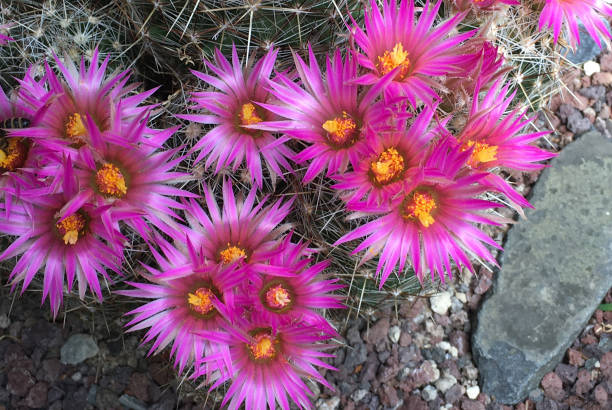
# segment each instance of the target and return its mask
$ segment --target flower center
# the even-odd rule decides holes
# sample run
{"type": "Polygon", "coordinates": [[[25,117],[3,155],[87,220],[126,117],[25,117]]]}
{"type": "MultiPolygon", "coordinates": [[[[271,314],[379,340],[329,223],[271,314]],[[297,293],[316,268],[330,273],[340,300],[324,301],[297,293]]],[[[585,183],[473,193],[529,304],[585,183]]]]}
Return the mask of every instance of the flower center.
{"type": "Polygon", "coordinates": [[[118,167],[110,163],[106,163],[96,172],[95,181],[98,189],[101,194],[117,198],[123,198],[127,193],[127,187],[125,179],[118,167]]]}
{"type": "Polygon", "coordinates": [[[422,191],[415,191],[413,194],[409,194],[404,201],[402,208],[402,216],[406,219],[418,219],[423,226],[427,227],[434,223],[435,221],[431,214],[432,210],[436,208],[437,206],[436,202],[430,193],[422,191]]]}
{"type": "Polygon", "coordinates": [[[263,121],[261,117],[257,114],[256,108],[254,104],[250,103],[243,104],[241,108],[241,112],[239,113],[239,117],[242,125],[249,125],[256,124],[263,121]]]}
{"type": "Polygon", "coordinates": [[[14,171],[14,170],[23,166],[26,160],[29,149],[29,144],[24,138],[4,138],[0,137],[0,172],[14,171]]]}
{"type": "Polygon", "coordinates": [[[81,116],[77,113],[73,113],[68,116],[65,125],[65,133],[67,138],[73,141],[75,145],[79,147],[84,145],[85,141],[84,137],[87,135],[87,131],[83,123],[81,116]]]}
{"type": "Polygon", "coordinates": [[[276,353],[276,349],[275,345],[279,342],[267,331],[263,332],[257,333],[253,336],[254,342],[247,345],[251,353],[253,358],[257,360],[262,360],[271,359],[275,357],[276,353]]]}
{"type": "Polygon", "coordinates": [[[345,112],[343,112],[342,117],[337,117],[322,124],[322,128],[328,133],[328,141],[333,145],[340,148],[348,147],[352,145],[357,141],[358,135],[356,122],[345,112]]]}
{"type": "Polygon", "coordinates": [[[246,253],[244,249],[231,245],[228,242],[228,247],[220,252],[220,257],[223,264],[229,264],[241,258],[246,258],[246,253]]]}
{"type": "Polygon", "coordinates": [[[200,287],[192,293],[188,293],[188,302],[189,306],[193,311],[202,315],[206,315],[210,313],[214,308],[212,301],[214,294],[209,288],[205,287],[200,287]]]}
{"type": "Polygon", "coordinates": [[[405,161],[403,156],[394,147],[390,147],[381,153],[376,161],[371,162],[370,168],[371,174],[375,181],[381,185],[385,185],[400,179],[405,168],[404,165],[405,161]]]}
{"type": "Polygon", "coordinates": [[[397,43],[392,50],[393,51],[386,50],[382,56],[378,56],[378,61],[377,68],[382,75],[385,75],[399,66],[397,77],[400,80],[404,79],[409,72],[411,65],[410,61],[408,57],[408,52],[403,49],[403,45],[401,43],[397,43]]]}
{"type": "Polygon", "coordinates": [[[282,309],[288,306],[292,302],[289,291],[280,284],[277,285],[272,287],[265,293],[265,299],[268,305],[273,308],[278,309],[282,309]]]}
{"type": "Polygon", "coordinates": [[[477,167],[479,163],[484,163],[493,161],[497,159],[498,146],[485,143],[476,142],[469,140],[466,144],[464,150],[474,147],[474,149],[468,161],[468,165],[472,167],[477,167]]]}
{"type": "Polygon", "coordinates": [[[75,245],[80,237],[82,237],[85,233],[85,229],[87,225],[87,220],[85,216],[78,212],[73,214],[61,221],[56,223],[56,228],[63,240],[66,245],[75,245]]]}

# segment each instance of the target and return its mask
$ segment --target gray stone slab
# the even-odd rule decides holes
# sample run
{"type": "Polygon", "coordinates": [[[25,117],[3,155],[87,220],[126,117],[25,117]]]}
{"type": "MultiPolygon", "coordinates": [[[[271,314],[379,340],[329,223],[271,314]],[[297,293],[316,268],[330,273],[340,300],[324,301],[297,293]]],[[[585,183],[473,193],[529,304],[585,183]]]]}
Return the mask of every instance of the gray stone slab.
{"type": "Polygon", "coordinates": [[[476,329],[472,339],[473,352],[480,371],[482,390],[504,404],[514,404],[524,399],[540,382],[543,375],[552,370],[584,326],[612,284],[612,140],[606,139],[596,132],[589,132],[567,147],[542,174],[534,189],[531,201],[536,209],[527,211],[527,220],[521,220],[509,232],[501,267],[490,294],[484,302],[478,314],[476,329]]]}

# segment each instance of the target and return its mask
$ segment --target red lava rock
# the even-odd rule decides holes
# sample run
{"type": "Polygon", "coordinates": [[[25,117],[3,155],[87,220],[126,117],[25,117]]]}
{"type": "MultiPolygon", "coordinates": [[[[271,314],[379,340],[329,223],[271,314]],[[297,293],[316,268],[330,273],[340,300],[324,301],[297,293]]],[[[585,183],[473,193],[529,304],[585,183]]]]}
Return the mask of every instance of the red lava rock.
{"type": "Polygon", "coordinates": [[[399,341],[399,345],[403,347],[405,347],[410,345],[412,341],[412,338],[410,334],[406,332],[402,332],[399,341]]]}
{"type": "Polygon", "coordinates": [[[478,284],[475,289],[474,293],[481,295],[485,293],[489,289],[492,284],[492,273],[482,267],[479,271],[479,279],[478,284]]]}
{"type": "Polygon", "coordinates": [[[583,369],[578,372],[578,377],[576,382],[574,386],[577,395],[583,396],[587,394],[593,387],[594,383],[591,379],[591,373],[587,370],[583,369]]]}
{"type": "Polygon", "coordinates": [[[584,405],[584,401],[582,398],[575,396],[571,395],[566,401],[567,405],[575,407],[581,407],[584,405]]]}
{"type": "Polygon", "coordinates": [[[612,73],[608,72],[601,72],[593,74],[592,79],[592,83],[595,85],[601,84],[602,85],[612,85],[612,73]]]}
{"type": "Polygon", "coordinates": [[[604,377],[612,379],[612,352],[606,352],[600,359],[600,369],[604,376],[604,377]]]}
{"type": "Polygon", "coordinates": [[[46,406],[47,402],[47,398],[48,388],[46,382],[38,382],[31,388],[25,400],[25,404],[30,408],[42,408],[46,406]]]}
{"type": "Polygon", "coordinates": [[[134,372],[131,376],[125,393],[133,396],[145,402],[149,402],[149,396],[148,389],[150,382],[149,378],[146,374],[134,372]]]}
{"type": "Polygon", "coordinates": [[[160,362],[154,362],[149,367],[149,372],[154,381],[160,386],[168,385],[173,379],[174,381],[174,376],[172,371],[168,364],[160,362]]]}
{"type": "Polygon", "coordinates": [[[606,53],[601,55],[600,60],[600,70],[604,72],[612,72],[612,54],[608,53],[606,53]]]}
{"type": "Polygon", "coordinates": [[[458,384],[454,384],[450,389],[445,392],[444,397],[445,401],[448,403],[454,404],[456,402],[462,397],[462,390],[460,385],[458,384]]]}
{"type": "Polygon", "coordinates": [[[481,402],[465,398],[461,400],[461,409],[464,410],[485,410],[485,405],[481,402]]]}
{"type": "Polygon", "coordinates": [[[470,346],[469,339],[466,333],[462,331],[455,331],[451,333],[449,339],[451,344],[456,347],[460,355],[464,355],[469,352],[470,346]]]}
{"type": "Polygon", "coordinates": [[[557,129],[561,124],[561,120],[555,115],[553,114],[549,114],[548,117],[552,125],[553,129],[557,129]]]}
{"type": "Polygon", "coordinates": [[[585,360],[581,352],[570,348],[567,353],[569,362],[572,365],[580,367],[584,364],[585,360]]]}
{"type": "Polygon", "coordinates": [[[400,410],[429,410],[429,406],[420,396],[416,395],[411,395],[404,398],[404,404],[400,408],[400,410]]]}
{"type": "Polygon", "coordinates": [[[603,386],[603,384],[600,384],[595,387],[594,392],[594,396],[596,400],[601,406],[605,407],[608,401],[608,394],[606,390],[603,386]]]}
{"type": "Polygon", "coordinates": [[[582,344],[593,344],[597,343],[597,340],[593,334],[590,333],[580,339],[582,344]]]}
{"type": "Polygon", "coordinates": [[[545,395],[550,398],[558,401],[562,400],[564,396],[563,385],[561,378],[555,373],[549,371],[543,378],[541,384],[545,395]]]}
{"type": "Polygon", "coordinates": [[[50,383],[54,383],[60,378],[63,367],[63,364],[57,359],[47,359],[42,362],[42,366],[44,371],[44,380],[50,383]]]}
{"type": "Polygon", "coordinates": [[[389,384],[385,384],[382,389],[381,397],[380,398],[382,403],[386,406],[395,407],[399,401],[399,398],[395,389],[389,384]]]}
{"type": "Polygon", "coordinates": [[[388,317],[385,317],[380,319],[371,327],[367,333],[367,341],[373,345],[377,345],[382,342],[386,340],[388,333],[390,325],[390,321],[388,317]]]}
{"type": "Polygon", "coordinates": [[[8,380],[7,387],[8,391],[17,396],[25,396],[28,391],[35,383],[34,379],[29,371],[23,368],[18,367],[14,367],[9,370],[8,375],[8,380]]]}
{"type": "Polygon", "coordinates": [[[561,379],[561,380],[567,384],[571,384],[575,381],[577,374],[577,368],[574,366],[561,363],[555,368],[555,372],[561,379]]]}

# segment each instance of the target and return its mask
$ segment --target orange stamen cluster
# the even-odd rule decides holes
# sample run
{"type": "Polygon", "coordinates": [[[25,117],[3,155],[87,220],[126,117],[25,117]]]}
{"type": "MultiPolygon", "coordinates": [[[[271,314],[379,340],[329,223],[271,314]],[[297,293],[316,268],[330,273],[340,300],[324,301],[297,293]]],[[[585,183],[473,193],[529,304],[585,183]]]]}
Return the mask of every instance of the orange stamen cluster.
{"type": "Polygon", "coordinates": [[[14,170],[23,166],[27,158],[27,154],[29,149],[29,145],[23,138],[9,138],[4,141],[5,145],[0,151],[0,172],[14,171],[14,170]]]}
{"type": "Polygon", "coordinates": [[[370,169],[372,176],[376,182],[382,185],[388,184],[397,180],[401,175],[404,170],[404,165],[405,161],[403,156],[394,147],[390,147],[381,153],[376,161],[371,162],[370,169]]]}
{"type": "Polygon", "coordinates": [[[428,227],[435,222],[434,218],[432,217],[431,213],[437,206],[436,202],[429,192],[417,191],[407,197],[404,203],[403,210],[403,217],[407,219],[418,219],[424,227],[428,227]]]}
{"type": "Polygon", "coordinates": [[[268,306],[277,309],[282,309],[286,307],[291,303],[291,299],[289,291],[280,284],[272,287],[266,292],[265,297],[266,302],[268,306]]]}
{"type": "Polygon", "coordinates": [[[403,45],[401,43],[397,43],[391,51],[387,50],[382,56],[378,56],[378,61],[377,68],[382,75],[385,75],[397,67],[400,67],[396,78],[400,80],[404,79],[407,74],[409,73],[411,65],[410,61],[408,57],[408,52],[403,49],[403,45]]]}
{"type": "Polygon", "coordinates": [[[213,297],[213,293],[210,289],[205,287],[201,287],[196,290],[192,293],[188,293],[188,302],[189,306],[193,311],[202,315],[206,315],[211,312],[214,308],[212,301],[213,297]]]}
{"type": "Polygon", "coordinates": [[[497,159],[498,146],[494,145],[490,145],[486,143],[476,142],[469,140],[466,144],[463,150],[470,149],[468,148],[475,147],[468,161],[468,165],[472,167],[477,167],[479,163],[484,163],[493,161],[497,159]]]}
{"type": "Polygon", "coordinates": [[[220,252],[220,257],[223,264],[228,264],[233,262],[241,258],[246,258],[246,253],[244,249],[231,245],[228,242],[228,247],[220,252]]]}
{"type": "Polygon", "coordinates": [[[267,332],[263,332],[257,334],[253,336],[254,342],[247,345],[254,359],[259,360],[264,360],[274,358],[276,354],[276,349],[274,345],[278,343],[272,335],[267,332]]]}
{"type": "Polygon", "coordinates": [[[82,215],[78,213],[74,213],[56,224],[56,228],[63,240],[66,245],[75,245],[80,237],[84,235],[87,222],[86,218],[82,215]]]}
{"type": "Polygon", "coordinates": [[[256,107],[251,103],[247,103],[242,106],[239,115],[242,125],[249,125],[256,124],[263,121],[262,118],[257,115],[256,107]]]}
{"type": "Polygon", "coordinates": [[[357,125],[353,119],[345,112],[343,112],[342,117],[337,117],[322,124],[322,128],[327,132],[329,141],[335,145],[344,147],[349,146],[356,142],[357,138],[356,131],[357,125]]]}
{"type": "Polygon", "coordinates": [[[77,112],[69,115],[65,123],[65,133],[67,138],[71,140],[76,144],[80,146],[84,145],[85,143],[84,137],[87,135],[87,131],[83,123],[81,116],[77,112]]]}
{"type": "Polygon", "coordinates": [[[101,194],[117,198],[123,198],[127,193],[127,187],[125,179],[118,167],[109,163],[105,163],[97,172],[95,176],[95,181],[98,189],[101,194]]]}

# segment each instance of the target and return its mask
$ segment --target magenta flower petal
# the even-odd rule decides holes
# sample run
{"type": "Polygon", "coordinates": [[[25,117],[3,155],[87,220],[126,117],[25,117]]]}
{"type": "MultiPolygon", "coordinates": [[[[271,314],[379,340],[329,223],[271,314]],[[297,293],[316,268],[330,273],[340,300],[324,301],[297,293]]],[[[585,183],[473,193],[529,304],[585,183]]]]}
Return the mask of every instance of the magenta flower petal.
{"type": "Polygon", "coordinates": [[[116,292],[125,296],[153,300],[127,313],[135,317],[126,325],[133,331],[149,328],[142,343],[153,341],[149,354],[156,353],[171,345],[170,353],[174,358],[175,365],[180,373],[196,361],[207,355],[221,354],[225,358],[219,362],[231,367],[229,352],[220,335],[230,325],[228,320],[233,320],[235,313],[233,290],[238,284],[238,277],[229,273],[228,269],[220,269],[216,266],[205,266],[201,249],[191,247],[189,252],[183,253],[162,238],[157,236],[156,243],[161,249],[161,253],[152,248],[159,270],[145,265],[149,273],[144,277],[151,283],[130,283],[135,289],[116,292]],[[201,332],[207,332],[208,338],[201,337],[201,332]]]}
{"type": "Polygon", "coordinates": [[[386,90],[386,96],[402,96],[408,99],[414,108],[419,100],[429,104],[440,98],[434,89],[439,86],[434,78],[447,75],[460,73],[462,62],[467,57],[456,52],[458,46],[473,35],[472,31],[448,37],[467,13],[460,13],[433,28],[433,23],[442,2],[438,1],[433,5],[427,1],[419,18],[415,18],[414,0],[400,0],[398,5],[395,0],[383,0],[383,13],[381,14],[376,1],[371,0],[369,9],[365,14],[365,31],[353,20],[354,41],[363,54],[358,55],[359,64],[370,71],[359,79],[359,83],[372,84],[391,72],[394,79],[386,90]]]}
{"type": "Polygon", "coordinates": [[[218,173],[224,167],[231,167],[234,171],[244,161],[255,185],[261,188],[263,181],[262,162],[266,164],[273,177],[277,175],[283,178],[283,169],[292,172],[292,168],[287,160],[293,155],[292,151],[282,143],[287,139],[278,140],[271,132],[250,128],[250,126],[273,118],[273,114],[265,109],[262,105],[270,101],[270,95],[264,88],[265,81],[270,77],[278,51],[272,49],[252,67],[242,68],[234,46],[232,50],[232,64],[217,49],[215,53],[215,64],[205,61],[206,66],[215,76],[195,71],[191,72],[200,79],[218,90],[213,92],[194,92],[191,100],[196,104],[195,108],[206,111],[205,114],[178,115],[179,118],[201,123],[215,125],[213,129],[206,133],[193,147],[193,151],[199,151],[195,164],[206,158],[205,168],[216,164],[214,173],[218,173]]]}
{"type": "Polygon", "coordinates": [[[383,215],[357,228],[339,239],[336,244],[347,242],[362,237],[367,238],[355,249],[354,253],[366,250],[363,261],[379,255],[377,274],[381,276],[380,287],[399,263],[401,271],[406,261],[410,262],[418,278],[422,280],[424,272],[429,271],[432,279],[436,273],[442,281],[452,277],[451,266],[453,262],[460,268],[464,266],[471,270],[470,256],[474,255],[496,266],[495,259],[483,243],[498,248],[497,244],[471,223],[498,224],[494,220],[483,215],[479,211],[500,206],[496,203],[475,198],[487,189],[476,183],[487,175],[466,173],[465,163],[471,152],[463,152],[451,141],[446,140],[438,144],[423,165],[425,169],[433,169],[446,177],[432,176],[427,172],[407,185],[403,193],[391,202],[378,205],[362,203],[350,203],[350,209],[367,214],[383,215]]]}
{"type": "Polygon", "coordinates": [[[269,82],[272,94],[284,105],[267,104],[263,106],[288,120],[283,122],[264,122],[259,126],[280,130],[311,145],[296,155],[295,160],[299,163],[310,161],[303,183],[308,183],[327,168],[327,177],[345,171],[349,163],[356,167],[362,156],[368,152],[367,136],[377,125],[384,124],[389,114],[383,105],[375,103],[376,99],[385,83],[384,81],[368,90],[350,82],[356,78],[358,68],[355,60],[349,54],[343,61],[339,50],[332,58],[327,57],[325,80],[318,66],[313,51],[309,48],[309,65],[297,55],[293,55],[303,88],[283,74],[279,74],[274,81],[269,82]]]}
{"type": "Polygon", "coordinates": [[[234,265],[242,267],[242,271],[248,276],[252,270],[253,265],[268,261],[271,256],[280,251],[278,247],[278,238],[289,227],[285,225],[280,225],[290,211],[294,199],[284,202],[279,200],[264,207],[265,200],[255,204],[257,190],[251,190],[245,199],[236,200],[231,182],[225,180],[223,184],[223,202],[220,208],[215,199],[215,195],[209,187],[204,187],[204,194],[207,210],[206,212],[193,198],[186,202],[185,214],[189,227],[183,228],[183,233],[174,236],[176,241],[184,241],[185,233],[197,249],[202,247],[202,253],[207,260],[214,264],[223,265],[234,265]]]}
{"type": "Polygon", "coordinates": [[[545,5],[541,12],[539,22],[539,29],[551,28],[556,42],[564,24],[571,47],[575,49],[577,44],[580,44],[580,37],[578,25],[578,18],[582,23],[587,31],[601,49],[602,47],[600,36],[604,37],[606,41],[612,37],[612,34],[604,23],[604,19],[609,19],[612,15],[612,7],[608,2],[601,0],[545,0],[545,5]]]}

